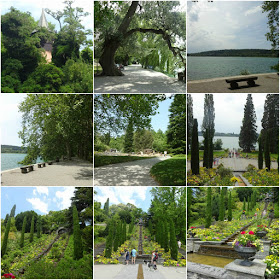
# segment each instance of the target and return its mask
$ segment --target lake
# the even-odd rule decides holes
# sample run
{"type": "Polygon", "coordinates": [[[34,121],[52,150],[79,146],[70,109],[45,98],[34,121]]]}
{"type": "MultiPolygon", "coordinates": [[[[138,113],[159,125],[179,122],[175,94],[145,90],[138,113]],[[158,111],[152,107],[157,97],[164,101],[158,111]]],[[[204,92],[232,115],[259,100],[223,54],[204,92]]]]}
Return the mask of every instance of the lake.
{"type": "Polygon", "coordinates": [[[273,66],[277,64],[279,60],[278,58],[262,57],[187,57],[187,76],[188,80],[193,80],[208,79],[212,78],[232,76],[239,75],[242,70],[247,70],[251,74],[255,74],[277,72],[270,69],[270,66],[273,66]]]}
{"type": "MultiPolygon", "coordinates": [[[[18,162],[22,161],[25,157],[28,154],[10,153],[1,153],[1,171],[12,169],[22,166],[23,165],[18,164],[18,162]]],[[[42,161],[39,157],[36,162],[42,162],[42,161]]]]}
{"type": "MultiPolygon", "coordinates": [[[[232,137],[214,136],[214,138],[213,142],[217,139],[221,139],[223,143],[222,148],[223,146],[223,149],[229,148],[230,149],[236,148],[235,149],[241,148],[239,146],[239,137],[232,137]]],[[[199,140],[199,142],[202,142],[204,138],[202,137],[204,136],[198,136],[199,140]]]]}

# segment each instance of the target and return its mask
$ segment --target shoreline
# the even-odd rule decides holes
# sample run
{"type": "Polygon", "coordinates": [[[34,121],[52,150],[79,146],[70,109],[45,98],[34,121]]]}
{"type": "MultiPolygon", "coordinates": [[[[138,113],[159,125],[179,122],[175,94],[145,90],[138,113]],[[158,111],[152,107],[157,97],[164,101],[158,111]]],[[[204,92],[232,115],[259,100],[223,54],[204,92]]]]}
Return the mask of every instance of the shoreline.
{"type": "Polygon", "coordinates": [[[249,76],[258,76],[273,75],[277,75],[278,72],[269,72],[265,73],[260,73],[245,75],[239,75],[227,76],[211,78],[202,79],[190,80],[187,77],[187,83],[191,83],[208,82],[217,81],[222,80],[235,78],[244,77],[242,78],[249,76]]]}

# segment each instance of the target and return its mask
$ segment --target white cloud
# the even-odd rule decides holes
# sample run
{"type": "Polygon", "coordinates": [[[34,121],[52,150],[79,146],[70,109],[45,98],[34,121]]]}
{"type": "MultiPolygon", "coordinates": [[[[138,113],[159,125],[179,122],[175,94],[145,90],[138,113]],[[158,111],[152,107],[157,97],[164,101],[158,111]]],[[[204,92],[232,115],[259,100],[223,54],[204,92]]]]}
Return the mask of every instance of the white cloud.
{"type": "Polygon", "coordinates": [[[245,12],[245,16],[246,16],[257,13],[262,11],[261,5],[254,7],[250,9],[245,12]]]}
{"type": "Polygon", "coordinates": [[[71,206],[71,197],[73,197],[74,193],[75,187],[64,187],[64,190],[62,191],[57,191],[55,194],[57,201],[57,205],[60,210],[65,209],[71,206]]]}
{"type": "Polygon", "coordinates": [[[34,191],[33,189],[33,194],[36,195],[36,194],[40,195],[44,194],[48,196],[49,192],[49,191],[48,187],[35,187],[34,191]]]}
{"type": "Polygon", "coordinates": [[[44,202],[38,198],[27,198],[26,200],[30,203],[31,203],[34,210],[38,210],[43,213],[46,214],[48,213],[48,204],[44,202]]]}

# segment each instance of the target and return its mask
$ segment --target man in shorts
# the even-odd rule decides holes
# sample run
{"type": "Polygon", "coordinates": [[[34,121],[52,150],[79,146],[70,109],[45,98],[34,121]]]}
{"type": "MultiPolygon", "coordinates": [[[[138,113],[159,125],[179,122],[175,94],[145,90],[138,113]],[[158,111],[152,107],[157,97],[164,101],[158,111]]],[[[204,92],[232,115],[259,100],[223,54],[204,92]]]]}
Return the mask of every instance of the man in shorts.
{"type": "Polygon", "coordinates": [[[135,248],[133,248],[131,252],[132,260],[132,264],[135,264],[137,252],[135,248]]]}

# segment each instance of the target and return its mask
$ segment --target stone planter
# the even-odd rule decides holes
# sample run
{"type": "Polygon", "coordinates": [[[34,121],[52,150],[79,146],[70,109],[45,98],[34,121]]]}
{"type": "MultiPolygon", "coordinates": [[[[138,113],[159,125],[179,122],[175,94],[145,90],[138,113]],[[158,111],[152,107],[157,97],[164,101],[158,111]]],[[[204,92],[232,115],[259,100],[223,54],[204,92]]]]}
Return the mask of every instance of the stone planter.
{"type": "Polygon", "coordinates": [[[248,259],[254,256],[256,254],[257,250],[255,247],[242,247],[238,246],[233,248],[237,251],[240,257],[244,259],[243,261],[239,262],[240,265],[245,266],[251,266],[253,263],[248,259]]]}
{"type": "Polygon", "coordinates": [[[192,232],[193,231],[189,231],[188,234],[189,234],[191,238],[195,238],[193,237],[197,234],[192,232]]]}
{"type": "Polygon", "coordinates": [[[266,236],[267,232],[268,231],[258,231],[257,233],[256,231],[256,236],[260,238],[262,238],[266,236]]]}

